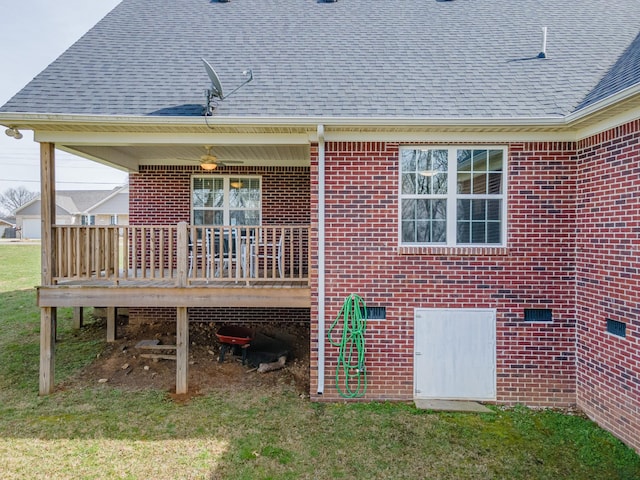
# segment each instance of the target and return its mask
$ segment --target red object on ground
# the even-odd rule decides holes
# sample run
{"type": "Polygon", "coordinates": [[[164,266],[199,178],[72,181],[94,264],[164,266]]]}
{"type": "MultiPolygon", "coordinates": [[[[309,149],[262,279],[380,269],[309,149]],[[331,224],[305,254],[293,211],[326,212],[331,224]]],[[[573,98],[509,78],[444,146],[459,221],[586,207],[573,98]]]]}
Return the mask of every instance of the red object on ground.
{"type": "Polygon", "coordinates": [[[239,326],[223,326],[218,331],[216,335],[218,339],[221,343],[235,345],[245,345],[251,342],[252,338],[252,332],[247,328],[239,326]]]}

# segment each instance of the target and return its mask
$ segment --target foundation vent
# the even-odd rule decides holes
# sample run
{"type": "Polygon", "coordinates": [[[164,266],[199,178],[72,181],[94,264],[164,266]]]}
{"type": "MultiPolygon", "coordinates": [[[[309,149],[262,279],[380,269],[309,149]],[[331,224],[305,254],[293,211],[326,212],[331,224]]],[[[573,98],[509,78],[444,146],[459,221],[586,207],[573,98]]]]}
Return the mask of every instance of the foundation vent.
{"type": "MultiPolygon", "coordinates": [[[[386,319],[386,307],[380,306],[366,306],[367,320],[382,320],[386,319]]],[[[364,314],[364,311],[361,313],[364,314]]]]}
{"type": "Polygon", "coordinates": [[[524,320],[530,322],[548,322],[552,321],[552,309],[524,309],[524,320]]]}
{"type": "Polygon", "coordinates": [[[610,319],[606,319],[606,331],[614,335],[622,337],[626,337],[626,323],[610,319]]]}

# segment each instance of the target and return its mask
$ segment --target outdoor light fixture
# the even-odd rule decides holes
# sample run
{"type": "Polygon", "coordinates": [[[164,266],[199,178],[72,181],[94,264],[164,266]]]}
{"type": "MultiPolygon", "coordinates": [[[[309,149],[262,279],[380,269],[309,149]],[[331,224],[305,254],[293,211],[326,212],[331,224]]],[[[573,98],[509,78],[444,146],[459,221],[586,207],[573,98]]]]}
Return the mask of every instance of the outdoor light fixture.
{"type": "Polygon", "coordinates": [[[19,140],[23,138],[23,136],[16,127],[11,127],[7,129],[6,128],[5,133],[7,136],[15,138],[17,140],[19,140]]]}
{"type": "Polygon", "coordinates": [[[236,189],[239,189],[243,187],[243,182],[239,180],[238,181],[234,181],[230,183],[230,186],[236,189]]]}
{"type": "Polygon", "coordinates": [[[217,169],[218,165],[219,164],[212,162],[214,161],[205,161],[200,163],[200,165],[203,170],[210,171],[217,169]]]}

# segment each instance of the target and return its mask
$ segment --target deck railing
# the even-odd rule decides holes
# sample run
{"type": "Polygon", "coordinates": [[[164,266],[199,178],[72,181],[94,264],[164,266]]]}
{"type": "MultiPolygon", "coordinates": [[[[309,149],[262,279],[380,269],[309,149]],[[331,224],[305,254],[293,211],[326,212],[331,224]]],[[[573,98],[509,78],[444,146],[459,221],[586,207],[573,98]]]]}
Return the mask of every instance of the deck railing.
{"type": "Polygon", "coordinates": [[[172,226],[80,226],[58,225],[54,226],[53,278],[56,283],[69,280],[77,281],[110,280],[117,284],[121,281],[172,281],[178,286],[223,282],[244,282],[248,284],[260,282],[295,282],[309,283],[310,261],[309,239],[310,229],[308,225],[241,226],[197,226],[180,223],[172,226]]]}

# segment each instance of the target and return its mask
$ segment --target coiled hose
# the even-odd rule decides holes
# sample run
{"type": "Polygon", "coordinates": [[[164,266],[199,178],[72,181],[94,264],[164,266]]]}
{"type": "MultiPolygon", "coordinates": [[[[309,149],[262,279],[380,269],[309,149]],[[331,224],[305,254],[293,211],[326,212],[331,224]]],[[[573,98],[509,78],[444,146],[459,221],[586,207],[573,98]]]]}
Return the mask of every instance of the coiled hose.
{"type": "Polygon", "coordinates": [[[338,362],[335,375],[336,387],[341,397],[346,398],[357,398],[365,395],[367,387],[367,380],[365,364],[365,342],[364,337],[367,320],[367,312],[365,303],[361,297],[353,294],[346,298],[338,315],[327,332],[327,338],[332,345],[339,348],[338,362]],[[340,320],[343,320],[342,336],[339,342],[333,340],[332,335],[340,320]],[[342,388],[340,384],[341,379],[344,384],[342,388]]]}

